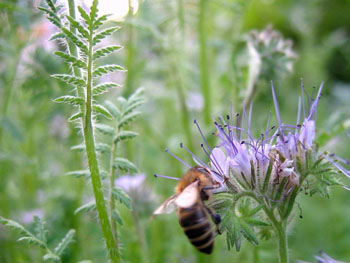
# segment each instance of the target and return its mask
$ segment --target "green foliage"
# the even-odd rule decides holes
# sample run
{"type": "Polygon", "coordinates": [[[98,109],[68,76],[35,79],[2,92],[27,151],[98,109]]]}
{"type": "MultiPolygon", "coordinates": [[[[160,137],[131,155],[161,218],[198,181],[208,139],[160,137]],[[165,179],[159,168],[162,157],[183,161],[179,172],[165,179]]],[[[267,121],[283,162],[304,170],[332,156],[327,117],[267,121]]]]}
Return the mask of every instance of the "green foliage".
{"type": "Polygon", "coordinates": [[[44,254],[43,258],[44,262],[61,262],[61,258],[60,258],[67,249],[70,244],[74,241],[75,231],[74,229],[69,230],[66,235],[59,243],[55,248],[53,252],[49,249],[47,235],[48,237],[48,231],[46,227],[46,222],[42,220],[38,217],[34,215],[34,219],[33,226],[34,231],[33,233],[28,230],[23,226],[15,221],[0,217],[0,223],[4,224],[7,227],[14,230],[20,232],[21,236],[17,241],[23,241],[40,247],[45,250],[46,254],[44,254]]]}
{"type": "Polygon", "coordinates": [[[128,171],[132,172],[137,173],[138,171],[137,167],[130,161],[127,159],[119,157],[117,157],[114,162],[114,166],[119,169],[123,171],[129,172],[128,171]]]}
{"type": "Polygon", "coordinates": [[[113,190],[112,195],[113,193],[113,197],[128,208],[131,209],[131,200],[129,196],[120,188],[118,187],[114,187],[113,190]]]}

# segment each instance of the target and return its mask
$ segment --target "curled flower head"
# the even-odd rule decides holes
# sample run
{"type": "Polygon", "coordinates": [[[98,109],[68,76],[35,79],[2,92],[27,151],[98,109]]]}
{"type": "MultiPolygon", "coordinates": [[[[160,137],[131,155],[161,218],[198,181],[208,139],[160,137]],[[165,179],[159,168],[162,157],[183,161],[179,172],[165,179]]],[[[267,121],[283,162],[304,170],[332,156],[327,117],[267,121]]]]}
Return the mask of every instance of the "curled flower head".
{"type": "Polygon", "coordinates": [[[250,53],[251,57],[255,57],[260,63],[259,65],[262,77],[266,79],[274,79],[280,75],[282,75],[278,73],[292,72],[294,62],[297,56],[292,47],[292,41],[288,39],[284,39],[283,36],[270,25],[261,31],[254,30],[250,31],[247,41],[249,53],[250,53]]]}

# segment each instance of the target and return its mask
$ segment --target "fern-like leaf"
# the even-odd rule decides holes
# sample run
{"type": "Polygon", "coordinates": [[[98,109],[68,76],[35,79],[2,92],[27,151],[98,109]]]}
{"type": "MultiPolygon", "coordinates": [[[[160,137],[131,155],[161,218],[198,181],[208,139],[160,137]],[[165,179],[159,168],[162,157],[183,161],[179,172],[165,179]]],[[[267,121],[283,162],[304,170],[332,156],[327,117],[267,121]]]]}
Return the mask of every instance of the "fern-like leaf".
{"type": "Polygon", "coordinates": [[[88,54],[88,49],[86,43],[81,38],[74,34],[72,32],[65,28],[62,28],[62,30],[68,39],[72,42],[86,55],[88,54]]]}
{"type": "Polygon", "coordinates": [[[43,258],[44,262],[49,262],[53,263],[51,262],[57,263],[61,262],[61,261],[60,257],[56,255],[51,253],[48,253],[44,255],[43,258]]]}
{"type": "Polygon", "coordinates": [[[64,103],[74,105],[82,105],[84,103],[84,99],[79,97],[72,96],[68,96],[68,95],[66,96],[62,96],[55,99],[54,102],[60,103],[64,103]]]}
{"type": "Polygon", "coordinates": [[[111,65],[106,65],[98,67],[93,71],[93,75],[94,77],[98,77],[117,71],[124,71],[126,70],[122,67],[118,65],[113,64],[111,65]]]}
{"type": "Polygon", "coordinates": [[[114,162],[114,166],[119,169],[128,172],[128,171],[132,172],[137,173],[138,171],[137,167],[130,161],[127,159],[119,157],[117,157],[114,162]]]}
{"type": "Polygon", "coordinates": [[[112,127],[108,125],[96,123],[94,126],[96,130],[97,130],[103,134],[108,135],[114,135],[115,133],[115,128],[112,127]]]}
{"type": "Polygon", "coordinates": [[[99,32],[99,33],[96,34],[93,38],[93,45],[95,45],[100,42],[101,42],[101,40],[108,36],[112,34],[116,31],[120,29],[120,27],[118,26],[114,26],[116,27],[111,27],[99,32]]]}
{"type": "Polygon", "coordinates": [[[121,87],[115,83],[107,82],[109,83],[103,83],[98,85],[93,88],[92,92],[93,96],[97,96],[102,94],[108,91],[109,89],[117,87],[121,87]]]}
{"type": "Polygon", "coordinates": [[[110,15],[103,15],[99,17],[95,20],[95,21],[93,25],[94,25],[95,30],[96,30],[102,25],[103,25],[104,22],[107,21],[107,20],[110,15]]]}
{"type": "Polygon", "coordinates": [[[118,187],[114,187],[114,189],[112,191],[113,197],[121,203],[125,205],[127,208],[131,209],[131,200],[129,196],[120,188],[118,187]]]}
{"type": "Polygon", "coordinates": [[[108,101],[104,101],[106,102],[104,103],[106,107],[113,116],[117,119],[119,119],[121,116],[121,112],[117,106],[110,101],[106,100],[108,101]]]}
{"type": "Polygon", "coordinates": [[[60,32],[56,33],[55,33],[50,36],[49,41],[52,41],[58,39],[65,39],[66,37],[64,33],[60,32]]]}
{"type": "Polygon", "coordinates": [[[108,119],[113,119],[113,115],[103,106],[98,104],[94,104],[92,108],[95,113],[99,113],[108,119]]]}
{"type": "Polygon", "coordinates": [[[84,79],[70,75],[66,74],[55,74],[51,76],[53,77],[60,80],[72,85],[79,86],[85,86],[86,84],[84,80],[84,79]]]}
{"type": "Polygon", "coordinates": [[[79,112],[74,114],[67,120],[71,122],[72,122],[77,120],[81,118],[83,118],[84,114],[81,112],[79,112]]]}
{"type": "Polygon", "coordinates": [[[69,21],[71,25],[72,26],[78,30],[78,31],[84,39],[88,40],[89,39],[89,35],[90,35],[87,29],[76,20],[70,16],[66,16],[69,21]]]}
{"type": "Polygon", "coordinates": [[[94,211],[96,210],[96,205],[94,201],[93,201],[91,202],[90,202],[81,206],[74,211],[74,214],[77,214],[81,212],[86,212],[84,213],[94,211]]]}
{"type": "Polygon", "coordinates": [[[59,256],[61,256],[66,249],[67,249],[68,245],[72,243],[74,241],[75,231],[74,229],[70,229],[65,236],[60,242],[54,250],[54,253],[58,255],[59,256]]]}
{"type": "Polygon", "coordinates": [[[115,221],[121,225],[123,225],[123,221],[118,210],[116,209],[115,208],[112,212],[112,217],[115,221]]]}
{"type": "Polygon", "coordinates": [[[54,12],[53,11],[43,7],[38,7],[39,10],[43,12],[47,15],[47,19],[53,24],[57,27],[60,28],[62,27],[60,19],[58,15],[54,12]]]}
{"type": "Polygon", "coordinates": [[[131,113],[126,115],[127,116],[122,117],[122,118],[118,124],[118,127],[119,129],[123,127],[133,120],[134,119],[141,115],[141,112],[137,111],[135,111],[131,113]]]}
{"type": "Polygon", "coordinates": [[[97,59],[108,55],[115,51],[116,51],[122,48],[122,46],[115,45],[113,46],[109,46],[95,50],[93,56],[93,60],[95,60],[97,59]]]}
{"type": "Polygon", "coordinates": [[[116,137],[115,136],[114,143],[119,143],[119,142],[124,140],[131,139],[139,135],[138,133],[131,131],[120,131],[116,137]]]}
{"type": "Polygon", "coordinates": [[[83,177],[86,178],[90,178],[90,174],[89,170],[77,170],[75,171],[71,171],[65,174],[66,175],[73,176],[77,178],[83,177]]]}
{"type": "MultiPolygon", "coordinates": [[[[72,66],[76,66],[83,69],[86,69],[87,67],[86,63],[82,60],[67,53],[60,51],[55,52],[55,54],[60,57],[63,58],[66,63],[72,63],[72,66]]],[[[69,84],[71,84],[70,82],[69,84]]]]}
{"type": "Polygon", "coordinates": [[[48,231],[46,227],[46,222],[42,220],[37,216],[34,216],[34,232],[36,237],[45,244],[47,243],[47,239],[48,231]]]}
{"type": "Polygon", "coordinates": [[[83,19],[86,24],[90,24],[90,18],[86,11],[80,6],[78,6],[78,10],[80,14],[80,15],[83,19]]]}

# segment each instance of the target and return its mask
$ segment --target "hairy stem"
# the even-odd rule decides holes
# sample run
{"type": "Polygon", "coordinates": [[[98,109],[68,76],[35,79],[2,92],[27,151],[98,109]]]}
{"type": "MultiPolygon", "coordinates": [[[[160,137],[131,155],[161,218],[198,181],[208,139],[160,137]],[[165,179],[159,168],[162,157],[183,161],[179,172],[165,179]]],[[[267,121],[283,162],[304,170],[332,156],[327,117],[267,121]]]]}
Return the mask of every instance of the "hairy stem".
{"type": "Polygon", "coordinates": [[[199,51],[200,79],[203,97],[204,97],[204,119],[206,124],[210,124],[211,120],[210,116],[211,112],[211,101],[210,82],[208,65],[207,52],[207,37],[208,32],[206,27],[208,16],[206,13],[208,1],[206,0],[200,0],[199,5],[199,16],[198,20],[199,38],[199,51]]]}
{"type": "Polygon", "coordinates": [[[277,230],[278,241],[279,253],[279,262],[282,263],[287,263],[289,262],[288,253],[288,243],[286,231],[286,227],[284,223],[282,221],[281,224],[276,228],[277,230]]]}
{"type": "Polygon", "coordinates": [[[110,222],[109,220],[105,202],[103,192],[98,163],[96,153],[93,129],[92,116],[92,92],[93,78],[92,74],[93,70],[93,30],[94,32],[93,21],[90,22],[89,33],[88,65],[87,74],[88,74],[86,90],[85,105],[85,116],[83,126],[83,131],[89,168],[90,172],[94,195],[100,224],[106,244],[110,259],[114,263],[119,262],[119,252],[113,237],[110,222]]]}
{"type": "Polygon", "coordinates": [[[289,263],[288,252],[288,243],[286,231],[286,220],[278,221],[274,213],[273,208],[269,208],[265,205],[263,209],[270,220],[275,231],[278,241],[279,262],[280,263],[289,263]]]}

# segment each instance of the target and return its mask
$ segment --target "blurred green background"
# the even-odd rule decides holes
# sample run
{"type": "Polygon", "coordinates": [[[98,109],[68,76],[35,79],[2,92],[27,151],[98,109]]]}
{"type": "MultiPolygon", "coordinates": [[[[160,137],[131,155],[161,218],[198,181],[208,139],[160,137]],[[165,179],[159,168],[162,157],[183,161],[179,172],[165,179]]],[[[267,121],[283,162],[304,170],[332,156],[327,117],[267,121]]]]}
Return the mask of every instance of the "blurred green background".
{"type": "MultiPolygon", "coordinates": [[[[193,164],[190,156],[180,149],[179,143],[183,142],[194,152],[207,161],[200,148],[201,139],[192,119],[197,119],[211,144],[215,146],[214,128],[210,117],[229,114],[231,103],[235,113],[241,111],[243,102],[247,97],[251,71],[257,64],[248,47],[252,40],[250,30],[263,30],[269,25],[280,32],[281,36],[292,41],[293,56],[291,60],[285,60],[283,52],[274,57],[268,48],[256,49],[261,60],[262,69],[254,81],[253,112],[252,123],[257,136],[265,128],[268,114],[274,111],[269,81],[273,79],[284,121],[295,125],[302,77],[308,92],[324,80],[325,86],[318,112],[317,135],[321,149],[336,153],[346,159],[350,159],[350,139],[345,135],[350,125],[350,1],[312,0],[262,0],[192,0],[136,0],[124,3],[124,17],[110,23],[120,24],[123,28],[107,40],[112,44],[119,43],[125,48],[108,59],[111,63],[117,62],[127,68],[128,73],[108,75],[110,79],[122,83],[123,87],[105,96],[110,100],[116,100],[118,95],[126,96],[139,87],[144,87],[147,102],[142,109],[143,115],[131,127],[141,135],[124,145],[120,151],[137,165],[147,178],[128,194],[134,199],[134,212],[119,207],[125,225],[119,227],[123,254],[126,262],[277,262],[275,239],[263,240],[258,248],[245,241],[240,252],[228,251],[224,235],[216,238],[215,251],[211,256],[200,256],[190,244],[179,225],[175,214],[160,216],[149,222],[153,209],[173,193],[176,182],[152,177],[153,172],[178,177],[187,169],[164,151],[166,147],[189,163],[193,164]],[[289,70],[287,63],[294,64],[294,71],[289,70]]],[[[54,29],[36,8],[41,2],[37,0],[1,0],[0,8],[0,215],[17,221],[29,227],[34,214],[46,219],[49,229],[49,243],[56,244],[71,227],[77,230],[76,241],[64,256],[63,262],[77,262],[84,259],[96,262],[106,262],[101,232],[94,213],[74,214],[75,209],[93,198],[91,184],[82,178],[73,178],[63,174],[73,170],[79,170],[86,167],[85,155],[69,149],[82,141],[80,131],[67,121],[70,108],[53,103],[53,99],[71,89],[51,78],[50,74],[67,72],[68,68],[52,53],[63,46],[48,40],[54,29]]],[[[350,261],[350,193],[341,188],[333,189],[330,199],[305,196],[299,198],[303,219],[299,219],[299,211],[295,211],[295,219],[290,229],[290,247],[291,263],[298,259],[309,260],[321,249],[338,260],[350,261]]],[[[18,234],[0,226],[0,263],[41,262],[42,250],[17,241],[18,234]]],[[[116,6],[118,1],[108,1],[107,6],[116,6]]]]}

